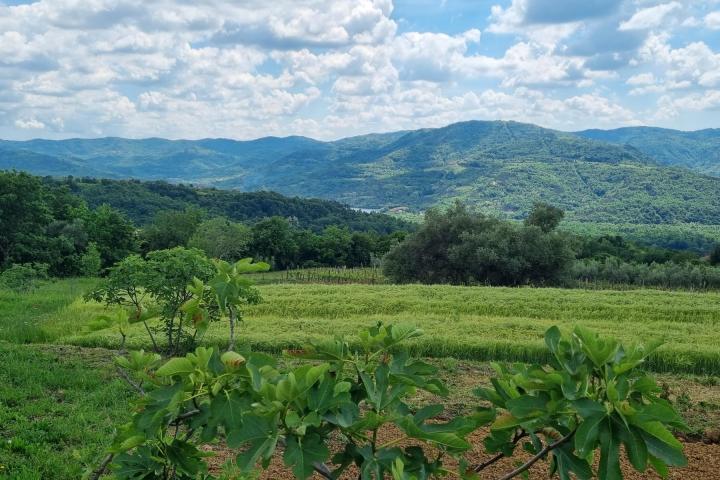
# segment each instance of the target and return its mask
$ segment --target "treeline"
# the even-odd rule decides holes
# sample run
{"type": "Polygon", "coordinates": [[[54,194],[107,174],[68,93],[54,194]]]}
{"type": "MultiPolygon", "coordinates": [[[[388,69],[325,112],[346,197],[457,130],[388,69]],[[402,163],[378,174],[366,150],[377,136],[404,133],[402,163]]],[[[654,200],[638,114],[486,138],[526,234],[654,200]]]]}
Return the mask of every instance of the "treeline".
{"type": "Polygon", "coordinates": [[[273,191],[245,192],[196,187],[191,185],[178,185],[160,181],[116,180],[67,177],[61,180],[45,176],[44,181],[50,185],[62,185],[81,198],[92,208],[105,204],[124,212],[138,227],[150,223],[160,211],[181,211],[191,208],[200,209],[212,217],[224,217],[237,222],[253,222],[272,216],[291,218],[296,225],[316,232],[333,225],[345,226],[352,231],[367,231],[386,234],[401,230],[410,230],[414,228],[412,224],[385,214],[360,212],[335,201],[284,196],[273,191]]]}
{"type": "Polygon", "coordinates": [[[275,269],[327,266],[363,267],[379,264],[381,258],[394,246],[404,239],[406,233],[402,231],[385,234],[373,232],[353,232],[348,227],[331,225],[318,232],[308,228],[302,228],[292,219],[276,216],[263,219],[252,224],[235,222],[223,217],[207,218],[201,210],[189,209],[181,212],[169,211],[159,212],[152,221],[140,231],[139,236],[142,253],[182,246],[200,249],[209,257],[230,261],[251,257],[267,261],[275,269]]]}
{"type": "Polygon", "coordinates": [[[83,200],[71,193],[67,187],[45,185],[39,178],[23,173],[0,173],[0,270],[5,270],[14,265],[36,266],[35,270],[55,276],[96,275],[104,268],[109,267],[138,249],[136,229],[132,222],[121,212],[106,205],[90,209],[83,200]]]}
{"type": "MultiPolygon", "coordinates": [[[[154,214],[142,224],[134,222],[120,209],[106,204],[94,205],[73,192],[91,185],[103,185],[103,181],[50,180],[15,172],[0,173],[0,284],[22,286],[27,277],[97,275],[133,253],[145,257],[151,252],[179,247],[196,248],[208,257],[231,261],[249,257],[268,262],[275,270],[320,267],[362,267],[382,265],[385,276],[396,282],[511,285],[625,285],[696,288],[719,288],[720,245],[702,253],[643,245],[616,235],[577,235],[558,228],[565,212],[546,204],[537,204],[521,224],[472,211],[459,203],[446,210],[428,210],[423,224],[409,233],[402,229],[389,229],[406,223],[386,223],[385,216],[364,214],[345,208],[340,216],[325,215],[326,202],[318,201],[318,211],[300,199],[288,199],[268,192],[255,195],[256,210],[230,216],[218,215],[216,211],[234,211],[229,205],[205,210],[181,201],[168,209],[159,209],[168,203],[153,204],[154,214]],[[343,218],[367,221],[367,231],[356,230],[362,223],[343,223],[343,218]],[[271,215],[278,210],[299,213],[295,215],[271,215]],[[235,220],[239,215],[252,218],[243,222],[235,220]],[[324,225],[332,217],[339,223],[324,225]]],[[[172,186],[164,183],[110,182],[104,193],[141,192],[163,189],[173,193],[152,198],[170,199],[175,193],[182,198],[207,195],[221,199],[223,192],[172,186]]],[[[224,199],[237,198],[235,191],[224,199]]]]}
{"type": "MultiPolygon", "coordinates": [[[[329,202],[290,199],[271,193],[255,194],[249,203],[231,195],[238,203],[223,204],[223,211],[235,212],[233,216],[253,219],[243,223],[213,214],[218,208],[206,210],[191,206],[184,209],[159,209],[167,203],[151,204],[158,209],[148,222],[142,225],[136,224],[121,210],[107,204],[91,204],[76,194],[78,185],[71,180],[59,182],[16,172],[0,172],[0,271],[8,270],[13,266],[23,265],[24,269],[15,268],[11,273],[14,277],[33,268],[40,276],[46,272],[51,276],[97,275],[129,255],[182,246],[197,247],[210,257],[233,260],[251,256],[268,260],[277,269],[322,266],[368,266],[378,263],[380,258],[404,237],[404,231],[392,228],[405,224],[385,216],[363,214],[329,202]],[[272,216],[276,211],[299,215],[272,216]],[[354,230],[366,226],[368,231],[354,230]],[[338,224],[324,225],[332,220],[338,224]],[[342,222],[355,219],[348,224],[342,222]]],[[[110,182],[106,193],[117,193],[127,186],[133,186],[126,194],[150,191],[145,184],[129,182],[110,182]]],[[[197,190],[157,182],[153,187],[184,195],[200,195],[197,190]]],[[[208,190],[206,195],[222,197],[221,191],[208,190]]],[[[133,200],[142,202],[142,196],[133,200]]]]}

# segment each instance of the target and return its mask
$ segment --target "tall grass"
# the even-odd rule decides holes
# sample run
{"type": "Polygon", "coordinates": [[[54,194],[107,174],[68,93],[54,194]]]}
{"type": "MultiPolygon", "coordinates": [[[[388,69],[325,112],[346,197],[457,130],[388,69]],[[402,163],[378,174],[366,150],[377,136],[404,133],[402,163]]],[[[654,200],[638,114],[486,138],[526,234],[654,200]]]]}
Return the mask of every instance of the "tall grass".
{"type": "Polygon", "coordinates": [[[20,293],[5,289],[0,289],[0,339],[15,343],[27,343],[51,341],[58,336],[71,332],[74,324],[83,324],[99,312],[100,308],[87,305],[78,299],[95,284],[96,280],[87,278],[75,278],[43,283],[35,290],[20,293]]]}
{"type": "Polygon", "coordinates": [[[325,284],[371,284],[371,285],[388,283],[388,279],[383,274],[381,268],[377,267],[350,268],[340,267],[319,267],[257,273],[250,275],[254,282],[259,285],[285,283],[300,284],[310,283],[325,284]]]}
{"type": "MultiPolygon", "coordinates": [[[[554,324],[569,330],[578,322],[600,333],[631,343],[660,338],[666,342],[647,364],[654,370],[720,375],[720,348],[717,344],[717,335],[720,330],[720,293],[667,292],[650,290],[616,291],[403,285],[305,285],[281,284],[261,286],[264,303],[247,309],[245,324],[239,336],[255,348],[270,351],[298,347],[310,340],[342,335],[352,340],[357,330],[378,323],[411,323],[425,330],[426,335],[410,344],[413,352],[419,355],[440,357],[449,356],[472,360],[547,361],[543,339],[544,331],[554,324]]],[[[117,346],[117,335],[109,330],[64,336],[59,340],[89,346],[117,346]]],[[[211,326],[204,342],[221,344],[226,342],[226,325],[218,323],[211,326]]],[[[129,347],[148,347],[147,340],[141,328],[135,327],[128,338],[129,347]]]]}

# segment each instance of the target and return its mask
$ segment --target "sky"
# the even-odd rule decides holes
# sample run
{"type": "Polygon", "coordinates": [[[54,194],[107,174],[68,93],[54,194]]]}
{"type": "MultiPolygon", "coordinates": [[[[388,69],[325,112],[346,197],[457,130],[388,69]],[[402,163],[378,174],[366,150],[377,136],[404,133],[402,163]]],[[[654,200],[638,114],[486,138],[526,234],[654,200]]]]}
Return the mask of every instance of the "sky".
{"type": "Polygon", "coordinates": [[[463,120],[515,120],[563,130],[648,125],[688,130],[720,127],[720,0],[93,0],[46,0],[31,2],[0,0],[0,138],[11,139],[120,136],[129,137],[201,138],[212,137],[247,139],[270,135],[303,135],[326,140],[366,133],[441,126],[463,120]]]}

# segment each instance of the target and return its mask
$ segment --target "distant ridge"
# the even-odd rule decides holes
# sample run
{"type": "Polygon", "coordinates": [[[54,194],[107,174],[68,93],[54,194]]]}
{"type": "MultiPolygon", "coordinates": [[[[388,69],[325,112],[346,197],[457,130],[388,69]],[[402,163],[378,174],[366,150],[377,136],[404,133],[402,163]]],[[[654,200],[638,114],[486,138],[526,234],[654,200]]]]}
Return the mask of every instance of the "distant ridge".
{"type": "Polygon", "coordinates": [[[604,131],[562,132],[522,123],[499,121],[467,121],[438,128],[365,135],[326,142],[304,137],[268,137],[247,141],[223,139],[186,140],[101,138],[60,140],[0,141],[0,168],[23,169],[41,175],[77,175],[182,182],[247,191],[271,190],[290,195],[338,200],[353,207],[379,209],[402,206],[415,211],[460,199],[482,209],[521,219],[535,201],[551,202],[567,210],[570,220],[621,223],[689,223],[720,224],[720,180],[708,174],[720,175],[718,168],[720,129],[688,132],[641,127],[604,131]]]}

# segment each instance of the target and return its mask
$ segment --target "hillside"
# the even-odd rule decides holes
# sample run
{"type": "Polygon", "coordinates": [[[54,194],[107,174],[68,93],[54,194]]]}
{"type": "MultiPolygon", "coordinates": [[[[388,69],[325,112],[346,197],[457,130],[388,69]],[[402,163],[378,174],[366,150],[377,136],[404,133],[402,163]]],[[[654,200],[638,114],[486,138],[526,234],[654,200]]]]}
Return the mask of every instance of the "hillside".
{"type": "Polygon", "coordinates": [[[709,129],[691,132],[649,127],[628,127],[612,130],[588,130],[575,133],[581,137],[615,144],[632,146],[647,155],[666,165],[686,167],[709,175],[720,176],[720,129],[709,129]]]}
{"type": "Polygon", "coordinates": [[[84,140],[0,142],[0,167],[25,169],[42,175],[59,175],[67,161],[69,173],[112,178],[162,179],[244,191],[271,190],[287,195],[331,199],[357,207],[376,209],[404,207],[414,212],[458,199],[511,218],[522,218],[536,200],[548,201],[567,210],[569,219],[579,221],[656,224],[689,223],[720,224],[720,179],[667,165],[667,158],[658,158],[639,147],[586,138],[600,133],[565,133],[522,123],[473,121],[453,124],[442,128],[359,136],[326,143],[303,137],[265,138],[249,141],[213,139],[195,141],[154,139],[134,140],[114,138],[84,140]],[[43,156],[27,161],[28,152],[43,156]]]}
{"type": "Polygon", "coordinates": [[[73,193],[83,198],[92,209],[106,203],[124,212],[137,225],[143,225],[150,221],[155,213],[164,210],[180,211],[189,208],[200,208],[212,216],[223,216],[236,221],[253,221],[272,216],[292,217],[300,227],[318,230],[330,225],[340,225],[356,231],[373,231],[379,233],[388,233],[399,230],[412,230],[415,226],[384,214],[360,212],[333,201],[303,198],[291,198],[272,192],[255,192],[247,193],[209,188],[197,188],[186,185],[176,185],[161,181],[111,180],[105,179],[101,180],[73,178],[60,180],[45,179],[52,184],[66,186],[73,193]]]}

